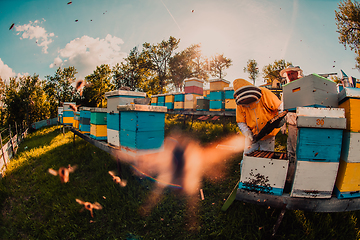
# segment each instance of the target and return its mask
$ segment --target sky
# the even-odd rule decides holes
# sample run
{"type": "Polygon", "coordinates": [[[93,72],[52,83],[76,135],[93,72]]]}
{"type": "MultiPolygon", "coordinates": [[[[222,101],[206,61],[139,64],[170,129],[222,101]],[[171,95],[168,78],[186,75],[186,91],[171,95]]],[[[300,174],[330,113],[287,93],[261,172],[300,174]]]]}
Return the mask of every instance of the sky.
{"type": "Polygon", "coordinates": [[[221,54],[232,60],[232,65],[224,71],[227,75],[223,78],[231,82],[238,78],[249,79],[249,75],[243,71],[249,59],[256,59],[260,72],[255,85],[264,84],[262,70],[264,66],[282,59],[301,67],[306,75],[314,73],[337,73],[341,77],[340,69],[350,76],[360,79],[360,73],[355,68],[355,53],[339,43],[335,15],[340,0],[171,0],[74,0],[58,0],[54,1],[42,0],[0,0],[0,77],[5,80],[15,76],[38,74],[42,80],[48,75],[53,76],[58,67],[74,66],[77,70],[76,78],[81,79],[90,74],[101,64],[108,64],[112,66],[123,61],[134,47],[141,48],[143,43],[157,44],[171,36],[181,40],[176,53],[194,44],[201,44],[202,53],[206,56],[221,54]],[[9,29],[14,22],[13,29],[9,29]]]}

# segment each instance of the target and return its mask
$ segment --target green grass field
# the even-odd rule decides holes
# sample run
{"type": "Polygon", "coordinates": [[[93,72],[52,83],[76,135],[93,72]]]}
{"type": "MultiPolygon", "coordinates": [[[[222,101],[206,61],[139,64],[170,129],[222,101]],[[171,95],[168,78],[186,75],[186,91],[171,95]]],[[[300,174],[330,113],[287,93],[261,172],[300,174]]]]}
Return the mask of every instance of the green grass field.
{"type": "MultiPolygon", "coordinates": [[[[140,178],[134,175],[130,166],[121,164],[121,176],[128,181],[127,186],[123,188],[113,182],[108,173],[109,170],[117,171],[117,164],[113,157],[76,136],[75,146],[73,144],[73,132],[60,133],[58,127],[54,126],[41,129],[29,135],[22,143],[16,156],[12,161],[5,175],[0,182],[0,239],[189,239],[269,239],[280,210],[235,201],[225,213],[220,210],[223,204],[240,177],[239,166],[241,155],[227,160],[227,174],[221,181],[214,183],[204,179],[202,188],[206,199],[199,202],[199,207],[193,210],[198,219],[198,228],[190,230],[188,224],[187,199],[172,188],[167,188],[161,201],[148,216],[139,215],[139,209],[154,186],[154,182],[146,178],[140,178]],[[61,185],[59,177],[48,174],[48,168],[57,169],[68,164],[78,165],[78,169],[70,175],[70,182],[61,185]],[[103,206],[103,210],[95,210],[93,219],[88,211],[79,211],[83,208],[75,200],[76,198],[91,202],[98,202],[103,206]]],[[[287,211],[275,237],[277,239],[359,239],[359,211],[342,213],[311,213],[300,211],[287,211]]],[[[190,129],[190,123],[179,128],[190,131],[204,143],[220,137],[225,133],[221,124],[211,124],[194,122],[190,129]]],[[[177,120],[167,119],[167,133],[178,125],[177,120]]],[[[225,132],[237,131],[232,124],[227,124],[225,132]]],[[[286,138],[279,136],[281,144],[286,138]]]]}

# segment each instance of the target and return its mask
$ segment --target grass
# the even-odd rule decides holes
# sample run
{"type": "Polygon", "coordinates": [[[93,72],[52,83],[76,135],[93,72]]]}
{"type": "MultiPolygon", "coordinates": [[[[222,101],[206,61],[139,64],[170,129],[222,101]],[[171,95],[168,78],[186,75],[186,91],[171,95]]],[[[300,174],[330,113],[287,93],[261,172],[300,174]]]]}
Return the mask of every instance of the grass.
{"type": "MultiPolygon", "coordinates": [[[[117,170],[117,164],[111,156],[77,137],[73,146],[73,133],[69,132],[63,135],[56,126],[41,129],[29,135],[21,145],[18,153],[11,163],[5,177],[0,180],[0,239],[268,239],[281,210],[235,201],[225,213],[220,208],[240,177],[239,164],[242,156],[235,156],[227,161],[227,177],[216,183],[203,180],[204,201],[200,201],[198,209],[194,210],[200,221],[197,230],[190,231],[187,224],[186,198],[170,188],[166,190],[162,200],[148,216],[144,217],[137,212],[154,185],[149,179],[136,177],[129,166],[122,164],[121,171],[123,178],[128,180],[128,185],[124,188],[114,184],[107,172],[111,170],[117,170]],[[59,178],[51,175],[47,172],[48,168],[57,169],[68,164],[78,165],[78,169],[70,175],[70,182],[61,185],[59,178]],[[103,206],[103,210],[94,210],[94,219],[87,210],[80,212],[82,206],[75,201],[76,198],[91,202],[98,202],[103,206]]],[[[359,222],[360,211],[340,213],[312,213],[300,211],[287,211],[276,235],[276,239],[360,239],[359,222]]],[[[175,117],[166,119],[166,133],[177,127],[190,131],[204,143],[223,136],[223,125],[216,123],[209,124],[194,122],[190,128],[190,122],[182,126],[182,120],[175,117]]],[[[225,127],[227,132],[236,131],[229,122],[225,127]]],[[[280,143],[286,141],[286,137],[279,135],[280,143]]]]}

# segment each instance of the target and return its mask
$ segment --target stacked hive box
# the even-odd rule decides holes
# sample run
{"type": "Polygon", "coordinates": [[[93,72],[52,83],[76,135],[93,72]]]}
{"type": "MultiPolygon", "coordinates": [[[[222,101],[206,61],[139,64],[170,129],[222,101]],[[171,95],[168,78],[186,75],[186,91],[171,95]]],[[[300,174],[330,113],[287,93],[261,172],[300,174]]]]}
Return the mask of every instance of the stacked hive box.
{"type": "Polygon", "coordinates": [[[121,117],[117,109],[117,105],[126,105],[133,104],[136,98],[144,99],[146,97],[146,93],[142,92],[138,92],[121,90],[118,90],[105,93],[105,97],[107,98],[107,115],[106,113],[107,121],[107,139],[108,143],[116,146],[120,146],[120,140],[119,136],[120,126],[120,119],[121,117]]]}
{"type": "Polygon", "coordinates": [[[120,122],[121,129],[120,130],[120,145],[126,149],[130,149],[132,152],[138,150],[151,149],[155,149],[161,147],[163,143],[164,139],[165,113],[167,111],[167,107],[157,106],[141,105],[135,104],[133,105],[119,105],[117,108],[121,115],[120,122]]]}
{"type": "Polygon", "coordinates": [[[209,106],[209,110],[212,111],[224,111],[225,107],[225,93],[222,89],[221,91],[211,91],[209,95],[210,102],[209,106]]]}
{"type": "Polygon", "coordinates": [[[224,111],[225,109],[225,95],[224,88],[229,87],[230,82],[224,79],[211,79],[213,80],[209,80],[210,84],[210,92],[208,96],[209,96],[210,102],[209,110],[212,111],[224,111]]]}
{"type": "Polygon", "coordinates": [[[63,115],[62,117],[63,113],[63,107],[58,107],[58,121],[59,123],[63,123],[63,118],[62,120],[63,115]]]}
{"type": "Polygon", "coordinates": [[[105,108],[93,108],[92,110],[91,108],[90,127],[90,137],[97,140],[107,140],[107,123],[106,119],[107,115],[107,109],[105,108]]]}
{"type": "Polygon", "coordinates": [[[194,78],[184,79],[184,88],[185,94],[192,94],[203,95],[203,85],[204,81],[200,79],[194,78]]]}
{"type": "Polygon", "coordinates": [[[202,96],[198,94],[185,94],[184,99],[184,109],[187,110],[196,110],[197,100],[196,98],[202,96]]]}
{"type": "Polygon", "coordinates": [[[296,107],[338,107],[338,100],[336,83],[326,78],[320,76],[316,74],[312,74],[289,83],[283,86],[283,95],[284,109],[291,111],[296,111],[296,107]]]}
{"type": "Polygon", "coordinates": [[[234,96],[234,92],[233,87],[226,87],[224,88],[225,94],[225,111],[235,111],[236,109],[236,104],[233,94],[234,96]]]}
{"type": "Polygon", "coordinates": [[[156,106],[158,101],[157,95],[153,95],[151,98],[151,104],[150,105],[156,106]]]}
{"type": "Polygon", "coordinates": [[[298,107],[296,112],[297,116],[297,122],[298,130],[296,156],[297,160],[296,165],[296,169],[291,194],[292,197],[316,198],[331,198],[338,170],[339,163],[342,144],[343,129],[345,129],[346,125],[345,113],[344,109],[338,108],[324,108],[298,107]]]}
{"type": "Polygon", "coordinates": [[[77,129],[79,129],[80,116],[80,112],[79,111],[75,111],[77,112],[74,112],[74,122],[73,127],[77,129]]]}
{"type": "Polygon", "coordinates": [[[244,155],[242,163],[241,172],[241,176],[239,186],[240,189],[244,189],[253,191],[266,193],[274,195],[282,195],[287,173],[288,167],[288,162],[287,157],[285,153],[265,151],[257,151],[244,155]]]}
{"type": "Polygon", "coordinates": [[[184,106],[185,94],[184,92],[180,92],[178,93],[174,93],[174,110],[184,110],[184,106]]]}
{"type": "Polygon", "coordinates": [[[203,96],[198,96],[200,97],[196,97],[197,101],[196,110],[199,111],[209,111],[209,104],[210,100],[207,98],[203,96]]]}
{"type": "Polygon", "coordinates": [[[360,150],[359,146],[360,140],[360,89],[356,88],[344,88],[339,94],[339,107],[344,108],[347,122],[343,137],[343,143],[340,164],[337,178],[334,190],[338,199],[360,197],[360,150]]]}
{"type": "Polygon", "coordinates": [[[203,92],[203,96],[207,97],[210,93],[210,89],[204,89],[203,92]]]}
{"type": "Polygon", "coordinates": [[[165,106],[165,94],[160,94],[156,95],[157,97],[157,106],[165,106]]]}
{"type": "Polygon", "coordinates": [[[80,112],[80,116],[79,129],[83,134],[90,134],[90,127],[91,109],[93,108],[87,107],[81,107],[79,108],[80,112]]]}
{"type": "Polygon", "coordinates": [[[166,106],[168,110],[173,110],[174,108],[174,94],[170,93],[169,93],[165,95],[165,106],[166,106]]]}
{"type": "Polygon", "coordinates": [[[70,108],[70,104],[76,105],[76,103],[74,102],[64,102],[63,105],[63,124],[67,125],[71,125],[72,126],[74,122],[74,111],[70,108]]]}

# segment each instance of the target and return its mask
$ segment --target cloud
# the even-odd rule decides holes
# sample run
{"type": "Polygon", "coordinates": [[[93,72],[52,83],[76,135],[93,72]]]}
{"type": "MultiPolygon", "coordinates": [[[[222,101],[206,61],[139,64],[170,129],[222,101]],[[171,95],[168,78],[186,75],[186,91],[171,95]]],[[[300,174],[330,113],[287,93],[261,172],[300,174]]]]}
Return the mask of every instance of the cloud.
{"type": "Polygon", "coordinates": [[[77,38],[71,41],[62,49],[58,51],[59,55],[55,58],[53,63],[50,64],[50,68],[66,67],[70,66],[74,66],[77,70],[78,73],[77,78],[82,79],[86,76],[92,74],[96,67],[102,64],[109,64],[111,67],[123,61],[127,54],[121,51],[120,45],[124,43],[122,39],[109,34],[103,39],[97,38],[93,38],[86,35],[82,36],[81,38],[77,38]]]}
{"type": "Polygon", "coordinates": [[[8,65],[4,64],[4,63],[1,59],[0,57],[0,76],[3,80],[3,81],[7,80],[11,77],[15,77],[16,75],[16,74],[8,65]]]}
{"type": "MultiPolygon", "coordinates": [[[[54,37],[54,33],[47,33],[47,31],[42,27],[41,27],[37,25],[41,23],[39,20],[34,21],[34,22],[30,21],[28,24],[20,25],[19,26],[15,25],[15,30],[18,32],[17,35],[21,35],[20,39],[27,39],[25,38],[34,39],[35,37],[37,45],[42,48],[42,52],[47,53],[48,45],[54,41],[50,37],[54,37]]],[[[44,18],[43,21],[45,21],[44,18]]]]}

